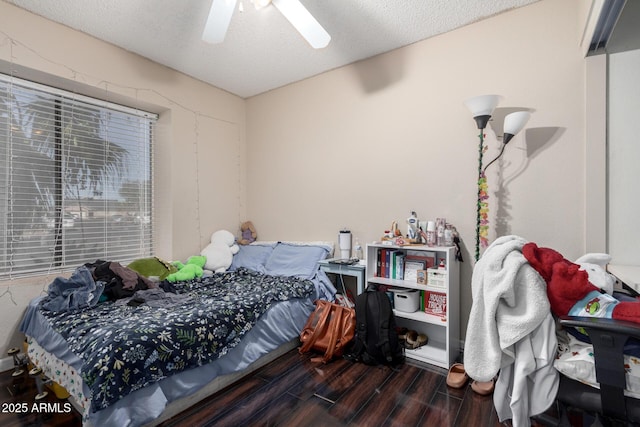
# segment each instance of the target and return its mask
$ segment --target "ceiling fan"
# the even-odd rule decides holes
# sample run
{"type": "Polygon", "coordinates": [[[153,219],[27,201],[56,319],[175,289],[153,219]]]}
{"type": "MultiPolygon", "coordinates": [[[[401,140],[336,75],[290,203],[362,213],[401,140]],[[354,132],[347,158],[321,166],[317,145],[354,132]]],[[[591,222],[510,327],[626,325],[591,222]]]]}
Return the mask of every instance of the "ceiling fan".
{"type": "MultiPolygon", "coordinates": [[[[326,31],[302,4],[297,0],[251,0],[257,10],[272,4],[278,9],[293,26],[307,41],[311,46],[317,49],[326,47],[331,39],[330,35],[326,31]]],[[[213,0],[207,21],[203,32],[202,39],[206,42],[214,44],[221,43],[224,39],[232,17],[233,13],[236,8],[237,0],[213,0]]]]}

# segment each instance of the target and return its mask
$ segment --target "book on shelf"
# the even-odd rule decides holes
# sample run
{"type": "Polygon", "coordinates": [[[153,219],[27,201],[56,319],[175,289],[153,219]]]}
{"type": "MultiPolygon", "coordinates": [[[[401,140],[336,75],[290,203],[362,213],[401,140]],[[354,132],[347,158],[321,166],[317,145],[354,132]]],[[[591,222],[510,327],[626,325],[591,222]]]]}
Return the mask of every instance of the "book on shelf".
{"type": "Polygon", "coordinates": [[[399,251],[395,253],[395,274],[393,278],[396,279],[400,280],[404,280],[404,272],[405,258],[406,256],[404,252],[400,251],[399,251]]]}
{"type": "Polygon", "coordinates": [[[428,291],[424,291],[424,309],[425,313],[432,315],[441,317],[444,319],[446,318],[447,306],[447,297],[446,293],[442,292],[431,291],[427,290],[428,291]]]}
{"type": "Polygon", "coordinates": [[[384,278],[389,278],[390,267],[391,259],[391,253],[394,249],[380,248],[377,253],[378,259],[378,263],[377,261],[378,267],[377,276],[384,278]]]}
{"type": "Polygon", "coordinates": [[[405,254],[402,250],[390,248],[382,248],[377,251],[376,257],[376,269],[375,276],[378,277],[403,280],[404,275],[404,262],[405,254]]]}
{"type": "Polygon", "coordinates": [[[394,249],[388,249],[386,253],[386,265],[385,278],[392,278],[393,272],[393,254],[398,250],[394,249]]]}

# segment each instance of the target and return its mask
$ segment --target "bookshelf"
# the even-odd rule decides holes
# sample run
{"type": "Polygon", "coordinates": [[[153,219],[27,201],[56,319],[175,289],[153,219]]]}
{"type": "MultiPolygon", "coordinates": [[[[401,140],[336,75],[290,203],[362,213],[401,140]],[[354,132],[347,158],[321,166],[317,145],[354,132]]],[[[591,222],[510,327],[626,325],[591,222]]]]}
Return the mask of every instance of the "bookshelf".
{"type": "Polygon", "coordinates": [[[384,285],[397,290],[415,289],[419,290],[423,302],[422,295],[437,293],[435,300],[442,300],[442,295],[446,295],[446,316],[439,313],[439,305],[435,304],[435,314],[426,313],[422,303],[416,312],[401,311],[394,308],[397,326],[406,328],[428,335],[428,343],[416,349],[406,349],[406,357],[435,365],[447,369],[454,363],[459,355],[460,344],[459,297],[459,263],[455,258],[455,247],[424,246],[420,245],[400,246],[381,244],[367,244],[366,284],[384,285]],[[441,260],[444,261],[444,269],[432,270],[432,278],[438,278],[431,283],[418,283],[411,273],[406,278],[404,269],[411,260],[410,269],[421,266],[423,261],[426,268],[437,268],[441,260]]]}

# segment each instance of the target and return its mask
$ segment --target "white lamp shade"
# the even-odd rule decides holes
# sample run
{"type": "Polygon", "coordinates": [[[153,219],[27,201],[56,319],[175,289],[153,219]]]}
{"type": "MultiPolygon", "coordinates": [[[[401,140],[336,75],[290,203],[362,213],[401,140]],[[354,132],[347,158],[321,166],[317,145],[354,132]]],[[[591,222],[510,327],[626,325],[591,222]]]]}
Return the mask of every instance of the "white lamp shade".
{"type": "Polygon", "coordinates": [[[474,117],[480,116],[491,115],[499,102],[503,98],[499,95],[484,95],[471,98],[465,101],[465,104],[472,113],[474,117]]]}
{"type": "Polygon", "coordinates": [[[505,117],[504,124],[504,133],[514,135],[518,134],[524,127],[528,121],[530,117],[530,113],[526,111],[521,111],[517,112],[511,113],[505,117]]]}

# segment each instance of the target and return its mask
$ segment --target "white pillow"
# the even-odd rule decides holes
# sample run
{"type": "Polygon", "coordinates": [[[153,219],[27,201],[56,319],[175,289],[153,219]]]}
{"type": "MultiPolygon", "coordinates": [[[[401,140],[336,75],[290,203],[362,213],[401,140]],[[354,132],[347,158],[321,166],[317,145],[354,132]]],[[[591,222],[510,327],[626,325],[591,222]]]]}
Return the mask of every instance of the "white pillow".
{"type": "MultiPolygon", "coordinates": [[[[557,358],[554,363],[554,367],[561,373],[570,378],[599,389],[599,384],[596,380],[595,367],[595,362],[592,345],[578,340],[569,334],[569,344],[565,346],[560,350],[557,358]]],[[[634,356],[624,355],[627,387],[625,391],[625,395],[635,398],[640,398],[640,359],[634,356]]]]}

